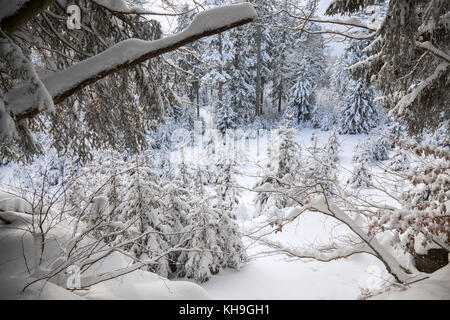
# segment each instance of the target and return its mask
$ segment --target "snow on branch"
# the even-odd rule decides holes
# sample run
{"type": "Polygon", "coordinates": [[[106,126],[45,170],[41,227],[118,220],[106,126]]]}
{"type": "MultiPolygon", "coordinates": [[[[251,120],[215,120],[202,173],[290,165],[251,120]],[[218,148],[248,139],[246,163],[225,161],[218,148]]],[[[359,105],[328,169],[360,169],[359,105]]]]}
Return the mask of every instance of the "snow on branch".
{"type": "Polygon", "coordinates": [[[407,111],[409,106],[419,99],[426,92],[427,88],[432,87],[435,82],[448,72],[449,63],[443,62],[438,65],[433,73],[429,77],[424,80],[415,88],[409,93],[404,96],[390,112],[390,114],[394,114],[401,115],[405,114],[407,111]]]}
{"type": "Polygon", "coordinates": [[[443,60],[447,63],[450,63],[450,56],[437,48],[429,41],[424,42],[416,41],[416,45],[419,47],[427,50],[437,57],[443,60]]]}
{"type": "Polygon", "coordinates": [[[0,0],[0,29],[7,33],[11,33],[23,26],[29,21],[46,9],[51,5],[54,0],[0,0]]]}
{"type": "MultiPolygon", "coordinates": [[[[242,3],[210,9],[196,15],[193,21],[186,29],[179,33],[168,37],[153,41],[148,41],[137,39],[129,39],[120,42],[101,53],[78,63],[66,69],[42,78],[43,83],[52,97],[55,104],[59,103],[89,85],[111,74],[134,66],[147,60],[177,49],[189,43],[204,37],[220,33],[229,29],[251,22],[257,18],[256,11],[250,3],[242,3]]],[[[36,105],[32,104],[29,95],[29,85],[23,85],[12,90],[6,94],[9,110],[16,120],[20,120],[36,116],[40,111],[36,105]]]]}
{"type": "Polygon", "coordinates": [[[275,232],[281,232],[284,225],[292,222],[305,211],[317,212],[333,218],[347,226],[359,239],[358,242],[353,244],[349,242],[345,245],[334,244],[330,247],[324,249],[316,248],[313,250],[306,248],[290,248],[280,243],[271,241],[267,237],[271,232],[260,235],[246,235],[256,242],[264,244],[274,251],[266,252],[268,254],[274,254],[278,253],[287,255],[291,257],[304,258],[308,258],[326,262],[341,258],[348,257],[357,253],[368,253],[378,258],[385,266],[388,272],[392,274],[399,283],[406,283],[415,277],[403,268],[394,257],[375,237],[369,236],[368,231],[367,224],[363,216],[360,213],[353,217],[333,203],[331,203],[325,194],[320,194],[306,204],[290,211],[285,217],[269,223],[269,226],[276,227],[275,232]]]}
{"type": "Polygon", "coordinates": [[[273,249],[273,252],[264,252],[264,254],[276,253],[279,254],[281,253],[293,258],[308,259],[312,259],[323,262],[329,262],[331,261],[349,257],[355,254],[364,253],[375,255],[374,251],[370,247],[363,243],[357,245],[342,247],[333,248],[332,250],[320,250],[320,248],[291,248],[279,242],[270,240],[265,238],[261,238],[257,240],[263,244],[273,249]]]}
{"type": "Polygon", "coordinates": [[[130,7],[128,5],[124,0],[91,0],[96,4],[110,11],[115,13],[126,14],[151,15],[160,16],[177,16],[182,15],[195,10],[195,8],[190,10],[186,12],[177,13],[161,12],[155,12],[144,9],[136,6],[130,7]]]}
{"type": "Polygon", "coordinates": [[[281,13],[285,13],[292,18],[302,20],[308,22],[314,22],[318,23],[331,24],[340,25],[348,27],[355,27],[365,29],[372,31],[376,31],[376,29],[371,27],[355,18],[350,18],[345,20],[337,19],[324,19],[314,18],[306,16],[301,16],[293,14],[287,10],[283,9],[272,15],[276,15],[281,13]]]}

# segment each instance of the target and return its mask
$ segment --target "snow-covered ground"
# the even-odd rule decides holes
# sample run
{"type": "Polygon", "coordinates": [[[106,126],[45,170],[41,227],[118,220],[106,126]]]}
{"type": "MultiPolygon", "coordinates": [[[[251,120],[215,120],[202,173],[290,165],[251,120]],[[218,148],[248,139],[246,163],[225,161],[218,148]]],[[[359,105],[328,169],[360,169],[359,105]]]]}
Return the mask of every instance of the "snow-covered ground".
{"type": "MultiPolygon", "coordinates": [[[[206,291],[196,284],[186,281],[171,281],[160,277],[153,273],[138,270],[126,275],[94,285],[89,291],[77,291],[73,293],[60,286],[45,280],[37,282],[23,291],[24,287],[33,279],[29,277],[28,268],[32,267],[34,254],[32,237],[28,231],[24,231],[30,219],[30,215],[15,212],[10,214],[15,216],[15,220],[11,225],[0,224],[0,242],[1,246],[0,257],[0,299],[90,299],[146,299],[155,300],[160,299],[164,300],[183,299],[208,299],[209,296],[206,291]]],[[[61,255],[59,243],[63,239],[67,239],[68,229],[62,227],[63,223],[50,230],[44,253],[44,261],[53,262],[56,256],[61,255]]],[[[125,255],[114,253],[93,268],[91,272],[95,274],[102,274],[130,266],[130,261],[125,255]]]]}
{"type": "MultiPolygon", "coordinates": [[[[241,299],[356,299],[360,297],[362,289],[366,288],[374,275],[368,271],[375,269],[382,272],[376,276],[387,278],[387,274],[381,262],[369,254],[360,254],[328,263],[313,261],[287,259],[281,255],[259,255],[265,247],[252,245],[248,247],[249,262],[239,270],[223,270],[201,286],[182,279],[173,281],[162,278],[150,272],[138,271],[96,285],[89,290],[74,294],[49,282],[40,281],[22,293],[28,272],[23,257],[30,263],[32,254],[32,240],[30,234],[24,235],[21,219],[29,219],[29,215],[19,214],[20,219],[12,225],[0,224],[0,241],[1,245],[0,264],[0,299],[80,299],[241,299]]],[[[329,218],[314,213],[305,213],[296,224],[292,224],[273,237],[277,240],[295,246],[302,246],[328,240],[331,235],[342,235],[348,231],[329,218]]],[[[450,299],[450,266],[439,270],[428,279],[412,284],[406,289],[393,289],[373,298],[380,299],[450,299]]],[[[254,216],[253,193],[249,191],[243,191],[240,206],[237,214],[243,235],[262,219],[254,216]]],[[[346,179],[350,173],[352,168],[351,158],[354,147],[363,136],[340,136],[341,150],[339,155],[340,179],[346,179]]],[[[93,271],[104,272],[128,266],[131,262],[122,254],[112,254],[93,271]]],[[[311,137],[314,132],[317,136],[319,145],[325,144],[330,133],[309,129],[302,129],[296,137],[304,151],[311,143],[311,137]]],[[[238,184],[244,187],[252,188],[258,179],[253,176],[257,171],[256,167],[246,163],[239,168],[238,184]]],[[[52,231],[52,239],[64,238],[67,232],[63,227],[59,226],[52,231]]],[[[26,206],[15,199],[6,210],[26,211],[26,206]]],[[[47,256],[57,255],[56,243],[48,245],[47,256]]],[[[8,171],[4,170],[3,175],[8,177],[8,171]]],[[[2,194],[1,198],[6,199],[8,195],[2,194]]],[[[247,238],[246,243],[251,244],[247,238]]]]}
{"type": "MultiPolygon", "coordinates": [[[[305,261],[289,259],[281,255],[269,256],[260,256],[256,254],[265,248],[251,246],[248,251],[250,258],[249,263],[239,270],[226,270],[213,277],[206,283],[202,285],[208,292],[213,299],[357,299],[361,292],[361,288],[365,288],[370,275],[367,271],[367,267],[375,265],[383,270],[383,265],[376,259],[369,255],[358,255],[345,259],[327,263],[314,261],[305,261]]],[[[308,213],[301,217],[297,224],[291,225],[276,236],[277,240],[299,246],[320,241],[326,241],[331,233],[346,232],[330,219],[320,215],[308,213]]],[[[343,178],[350,175],[352,151],[362,136],[347,136],[340,136],[341,147],[340,158],[341,174],[343,178]]],[[[243,231],[250,230],[257,218],[253,216],[253,198],[255,194],[246,190],[242,195],[242,204],[239,210],[239,214],[243,231]]],[[[304,151],[312,144],[311,137],[314,132],[317,136],[318,146],[326,143],[330,133],[306,128],[299,131],[296,139],[304,151]]],[[[237,178],[239,185],[252,188],[258,179],[247,175],[257,174],[257,168],[248,165],[240,168],[241,175],[237,178]]]]}
{"type": "MultiPolygon", "coordinates": [[[[301,260],[293,260],[282,255],[262,256],[258,255],[264,248],[251,246],[248,251],[251,260],[240,270],[226,270],[213,277],[206,283],[202,285],[213,299],[356,299],[361,297],[361,289],[366,289],[371,281],[378,281],[372,277],[387,279],[388,275],[383,265],[379,260],[368,254],[361,254],[331,262],[324,262],[301,260]],[[381,271],[373,274],[373,269],[381,271]]],[[[291,225],[275,236],[276,240],[296,246],[302,246],[327,240],[330,235],[346,234],[347,230],[330,219],[315,213],[307,213],[299,219],[298,223],[291,225]]],[[[450,266],[436,272],[436,276],[411,285],[409,290],[393,290],[376,297],[378,299],[450,299],[450,266]]],[[[349,177],[353,167],[351,158],[355,147],[359,141],[367,137],[362,135],[343,135],[338,137],[341,144],[339,157],[340,177],[343,181],[349,177]]],[[[238,211],[244,235],[258,219],[253,216],[253,201],[254,193],[246,190],[242,196],[242,204],[238,211]]],[[[311,137],[314,132],[317,136],[319,146],[326,143],[330,133],[309,129],[302,129],[297,136],[297,141],[304,151],[311,143],[311,137]]],[[[245,174],[254,173],[258,170],[247,166],[240,169],[243,173],[238,179],[239,184],[246,187],[252,187],[256,183],[256,178],[250,178],[245,174]]]]}

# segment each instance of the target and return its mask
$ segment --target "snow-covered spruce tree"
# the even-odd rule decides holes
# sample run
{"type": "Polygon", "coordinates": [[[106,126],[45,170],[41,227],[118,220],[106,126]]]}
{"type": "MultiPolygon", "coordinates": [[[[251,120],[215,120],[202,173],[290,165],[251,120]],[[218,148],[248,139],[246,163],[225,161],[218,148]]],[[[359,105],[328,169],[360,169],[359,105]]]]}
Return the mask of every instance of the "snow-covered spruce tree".
{"type": "Polygon", "coordinates": [[[337,163],[339,159],[338,156],[340,145],[338,138],[338,132],[336,128],[334,128],[330,135],[326,145],[325,146],[325,152],[328,156],[326,157],[330,159],[329,161],[333,163],[337,163]]]}
{"type": "Polygon", "coordinates": [[[177,262],[179,266],[177,275],[180,277],[185,277],[194,279],[199,282],[204,282],[208,280],[212,274],[218,273],[220,269],[220,261],[223,257],[220,248],[216,234],[216,230],[220,227],[218,226],[219,218],[219,211],[212,208],[208,199],[203,199],[197,198],[196,201],[199,201],[192,208],[187,216],[188,224],[183,231],[190,235],[186,242],[185,248],[191,248],[192,250],[181,252],[177,262]]]}
{"type": "Polygon", "coordinates": [[[401,132],[397,131],[396,126],[394,125],[387,125],[389,126],[376,128],[371,131],[369,135],[365,139],[360,142],[362,148],[366,150],[368,157],[369,162],[384,161],[389,159],[389,153],[395,146],[395,142],[399,140],[402,136],[401,132]]]}
{"type": "Polygon", "coordinates": [[[280,127],[278,133],[277,141],[271,141],[279,146],[279,150],[274,150],[270,145],[268,148],[268,162],[262,172],[261,181],[253,188],[258,192],[255,198],[256,212],[259,215],[265,215],[272,216],[276,214],[278,210],[285,207],[290,203],[289,199],[279,193],[286,185],[293,184],[300,179],[300,174],[302,169],[301,160],[301,152],[300,147],[295,140],[295,135],[297,131],[291,126],[293,116],[289,116],[284,126],[280,127]],[[275,168],[276,172],[273,171],[275,161],[277,161],[275,168]],[[272,154],[274,152],[277,154],[272,154]]]}
{"type": "Polygon", "coordinates": [[[201,187],[196,189],[194,194],[191,198],[191,208],[186,217],[187,224],[183,230],[186,237],[183,243],[183,248],[187,250],[181,250],[177,260],[177,276],[191,278],[199,282],[204,282],[208,280],[212,274],[217,274],[222,268],[238,268],[244,261],[246,256],[244,247],[240,238],[237,225],[230,216],[229,212],[221,207],[220,194],[217,195],[218,205],[212,205],[212,197],[208,197],[205,192],[205,188],[201,187]]]}
{"type": "Polygon", "coordinates": [[[410,160],[406,151],[400,148],[397,148],[388,165],[391,170],[396,171],[404,171],[410,168],[410,160]]]}
{"type": "Polygon", "coordinates": [[[227,97],[225,101],[224,101],[219,105],[217,110],[216,127],[223,135],[225,134],[227,129],[233,129],[237,128],[238,116],[231,105],[229,97],[227,97]]]}
{"type": "Polygon", "coordinates": [[[298,122],[306,121],[311,119],[314,106],[314,85],[312,77],[310,60],[305,56],[299,63],[299,70],[296,74],[296,80],[294,84],[291,88],[291,100],[289,104],[289,108],[295,111],[295,116],[298,122]]]}
{"type": "MultiPolygon", "coordinates": [[[[165,233],[164,236],[170,248],[180,247],[180,250],[186,245],[185,241],[190,235],[183,233],[189,224],[188,218],[187,218],[192,207],[190,192],[190,184],[184,181],[186,172],[180,170],[176,173],[172,170],[167,173],[167,179],[161,180],[161,195],[162,211],[167,223],[163,228],[165,233]]],[[[183,267],[177,264],[181,251],[172,251],[167,256],[170,268],[170,277],[176,276],[178,271],[178,270],[183,267]]]]}
{"type": "MultiPolygon", "coordinates": [[[[362,74],[361,77],[353,79],[347,78],[348,80],[344,88],[340,87],[344,92],[341,99],[340,111],[341,115],[340,124],[340,132],[344,134],[356,134],[367,133],[378,124],[378,112],[376,104],[374,103],[375,93],[373,87],[367,84],[366,80],[362,74]]],[[[363,50],[368,44],[368,41],[351,40],[345,52],[345,63],[347,67],[355,64],[368,57],[363,50]]],[[[345,80],[344,76],[337,73],[336,86],[342,86],[341,80],[345,80]],[[339,79],[343,77],[344,79],[339,79]]]]}
{"type": "Polygon", "coordinates": [[[318,144],[317,134],[313,134],[311,138],[311,146],[307,148],[302,159],[303,163],[299,176],[299,184],[303,186],[314,186],[315,189],[329,196],[334,192],[334,188],[337,172],[337,163],[339,160],[338,156],[340,145],[338,138],[337,130],[335,128],[331,133],[329,138],[324,147],[320,147],[318,144]]]}
{"type": "Polygon", "coordinates": [[[301,151],[299,146],[295,139],[298,131],[292,127],[292,118],[288,118],[284,126],[280,127],[278,132],[279,136],[279,157],[277,177],[282,178],[289,174],[294,181],[298,178],[297,175],[298,170],[301,168],[301,151]]]}
{"type": "Polygon", "coordinates": [[[351,177],[347,183],[356,188],[363,187],[369,187],[372,183],[372,176],[369,165],[371,161],[371,155],[372,151],[370,146],[360,142],[358,144],[353,152],[352,161],[353,159],[354,166],[351,177]]]}
{"type": "Polygon", "coordinates": [[[125,184],[124,175],[126,175],[129,167],[124,161],[122,155],[115,151],[111,151],[107,157],[102,163],[100,172],[102,176],[101,180],[104,185],[102,189],[102,194],[107,197],[109,205],[109,214],[113,220],[118,213],[116,211],[120,205],[122,201],[121,197],[122,197],[125,190],[125,184]]]}
{"type": "Polygon", "coordinates": [[[373,131],[368,137],[365,142],[367,145],[367,150],[371,151],[370,157],[370,161],[381,161],[388,160],[389,156],[389,152],[392,144],[392,140],[387,136],[383,136],[384,131],[381,131],[381,136],[379,131],[373,131]]]}
{"type": "MultiPolygon", "coordinates": [[[[316,34],[304,34],[298,39],[296,39],[295,50],[291,51],[289,60],[292,65],[292,71],[294,75],[292,86],[290,90],[288,107],[296,110],[297,119],[299,122],[312,119],[316,106],[316,92],[319,86],[320,78],[323,74],[325,70],[325,62],[323,40],[321,36],[316,34]]],[[[313,23],[309,26],[313,32],[320,32],[320,27],[313,23]]],[[[312,6],[308,4],[308,9],[312,6]]]]}
{"type": "Polygon", "coordinates": [[[436,147],[450,147],[450,119],[446,119],[448,120],[442,120],[442,122],[432,134],[424,132],[423,133],[423,144],[425,144],[436,147]]]}
{"type": "MultiPolygon", "coordinates": [[[[90,222],[88,228],[94,227],[95,223],[102,222],[106,224],[113,224],[118,221],[121,214],[119,208],[122,202],[122,197],[125,193],[126,181],[123,177],[127,176],[130,165],[123,160],[123,156],[114,150],[106,154],[101,154],[97,153],[93,161],[80,168],[81,175],[75,178],[75,182],[69,186],[68,193],[68,199],[72,206],[72,214],[76,216],[81,216],[85,215],[90,222]],[[92,167],[88,172],[85,167],[92,167]],[[87,183],[87,181],[94,181],[95,183],[87,183]],[[79,202],[74,202],[77,198],[79,202]],[[80,193],[81,189],[84,192],[80,193]]],[[[93,236],[99,239],[106,234],[114,233],[118,229],[112,226],[104,225],[106,226],[93,228],[97,232],[93,236]]],[[[107,243],[114,241],[116,236],[102,238],[107,243]]]]}
{"type": "Polygon", "coordinates": [[[406,128],[398,122],[388,118],[383,131],[381,134],[381,138],[387,139],[390,143],[388,147],[390,150],[395,148],[397,146],[396,142],[406,138],[406,128]]]}
{"type": "MultiPolygon", "coordinates": [[[[250,41],[249,52],[253,62],[252,71],[254,72],[255,100],[255,115],[260,117],[263,113],[263,109],[265,92],[265,88],[270,79],[270,68],[272,57],[273,38],[272,37],[269,28],[264,28],[260,25],[256,25],[248,27],[250,41]]],[[[269,19],[268,17],[273,10],[274,5],[272,1],[257,0],[252,2],[260,16],[260,23],[267,23],[269,19]]]]}
{"type": "Polygon", "coordinates": [[[345,55],[340,55],[336,60],[332,67],[333,71],[332,74],[331,83],[334,93],[338,96],[339,100],[341,100],[350,79],[350,76],[345,70],[348,65],[346,60],[345,55]]]}
{"type": "Polygon", "coordinates": [[[220,210],[220,218],[219,223],[218,238],[221,239],[221,249],[224,255],[221,262],[222,268],[229,268],[238,269],[247,259],[246,251],[239,232],[239,227],[236,222],[236,218],[234,212],[237,198],[236,200],[231,197],[236,196],[235,190],[228,189],[225,199],[223,201],[223,188],[216,189],[218,199],[217,206],[220,210]]]}
{"type": "Polygon", "coordinates": [[[348,83],[348,87],[344,94],[340,108],[341,109],[340,130],[341,134],[355,134],[368,133],[370,129],[376,126],[377,122],[377,112],[373,100],[373,92],[370,88],[366,88],[364,84],[361,80],[352,80],[348,83]]]}
{"type": "Polygon", "coordinates": [[[232,53],[233,57],[229,67],[230,80],[228,82],[228,86],[229,94],[227,103],[230,104],[237,115],[238,124],[247,124],[254,118],[255,114],[255,109],[254,111],[256,93],[255,91],[253,70],[254,62],[254,58],[251,54],[251,50],[250,39],[248,35],[250,31],[248,27],[242,27],[240,28],[236,28],[230,31],[230,40],[232,41],[233,45],[232,53]]]}
{"type": "MultiPolygon", "coordinates": [[[[205,39],[205,44],[209,49],[202,52],[202,60],[209,64],[209,69],[204,76],[202,80],[209,85],[211,90],[210,103],[213,108],[212,112],[213,116],[212,120],[215,127],[217,124],[217,119],[219,115],[219,110],[223,108],[230,100],[228,96],[230,93],[228,89],[228,82],[231,78],[230,73],[230,64],[233,57],[232,51],[233,45],[229,33],[225,33],[205,39]]],[[[226,4],[226,0],[208,0],[206,4],[213,6],[226,4]]],[[[231,105],[227,105],[228,111],[230,111],[231,105]]]]}
{"type": "MultiPolygon", "coordinates": [[[[381,23],[377,26],[363,27],[372,34],[362,39],[371,39],[370,45],[367,49],[368,57],[364,61],[353,66],[350,71],[357,76],[367,77],[382,95],[382,104],[390,110],[390,114],[406,123],[410,133],[419,133],[425,128],[435,129],[440,125],[442,113],[449,117],[448,103],[450,94],[448,89],[450,78],[450,60],[447,53],[450,48],[450,35],[447,17],[450,11],[450,5],[448,1],[397,0],[377,2],[387,7],[381,23]]],[[[354,15],[373,5],[374,1],[357,1],[337,0],[332,2],[326,12],[327,15],[339,14],[344,15],[354,15]]]]}
{"type": "Polygon", "coordinates": [[[330,193],[334,191],[334,182],[337,178],[337,171],[339,159],[338,155],[341,147],[338,136],[338,132],[337,128],[334,128],[326,144],[322,153],[323,181],[322,186],[326,192],[330,193]]]}
{"type": "Polygon", "coordinates": [[[148,20],[145,16],[154,13],[138,8],[131,8],[122,0],[113,2],[84,0],[76,2],[82,10],[80,25],[81,30],[68,28],[66,16],[67,5],[53,0],[35,0],[36,5],[28,6],[29,1],[10,0],[14,5],[3,8],[0,23],[0,54],[2,77],[0,111],[2,124],[0,128],[1,158],[24,159],[23,155],[34,155],[42,150],[33,137],[33,133],[46,132],[58,151],[74,150],[81,162],[91,159],[91,149],[108,147],[124,150],[136,151],[145,145],[145,133],[151,120],[160,118],[165,108],[173,103],[174,96],[167,83],[168,72],[159,56],[201,38],[250,22],[256,18],[256,13],[250,4],[237,4],[233,7],[219,8],[219,19],[208,19],[209,12],[199,13],[193,23],[200,26],[191,33],[184,33],[178,37],[169,37],[155,46],[152,41],[159,39],[162,35],[159,23],[154,20],[148,20]],[[54,105],[59,105],[55,111],[54,105]]]}
{"type": "Polygon", "coordinates": [[[117,209],[120,214],[117,218],[119,222],[125,225],[132,224],[124,233],[117,236],[114,242],[119,243],[133,239],[137,239],[123,248],[137,260],[144,263],[149,262],[147,269],[166,277],[170,275],[170,266],[169,259],[166,255],[159,257],[162,253],[165,253],[170,246],[164,234],[170,230],[170,218],[164,214],[163,205],[161,198],[161,187],[159,182],[160,176],[150,168],[141,164],[141,161],[137,155],[133,164],[133,169],[127,178],[128,182],[121,203],[117,209]],[[158,257],[157,262],[151,260],[158,257]]]}
{"type": "MultiPolygon", "coordinates": [[[[273,108],[279,113],[281,113],[290,96],[289,90],[295,80],[295,74],[292,69],[293,63],[292,59],[293,53],[291,52],[297,50],[297,42],[299,33],[287,28],[294,23],[294,19],[288,14],[283,12],[274,17],[276,23],[285,27],[271,29],[273,42],[271,66],[272,87],[271,94],[273,108]]],[[[292,13],[296,5],[290,0],[285,1],[279,1],[274,3],[275,9],[278,10],[282,9],[292,13]]]]}
{"type": "Polygon", "coordinates": [[[220,207],[226,212],[233,218],[235,219],[234,212],[238,205],[241,193],[237,187],[236,179],[234,174],[233,167],[233,162],[225,160],[219,162],[216,166],[217,172],[216,179],[217,189],[216,191],[220,200],[220,207]]]}

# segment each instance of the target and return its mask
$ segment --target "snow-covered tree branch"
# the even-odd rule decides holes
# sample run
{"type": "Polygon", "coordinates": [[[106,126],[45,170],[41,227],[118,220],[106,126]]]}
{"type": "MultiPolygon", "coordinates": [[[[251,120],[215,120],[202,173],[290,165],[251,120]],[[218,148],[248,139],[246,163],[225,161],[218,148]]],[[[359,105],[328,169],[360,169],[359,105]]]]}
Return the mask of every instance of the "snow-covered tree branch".
{"type": "MultiPolygon", "coordinates": [[[[124,116],[128,107],[132,109],[133,99],[124,99],[125,95],[132,96],[131,90],[142,90],[141,99],[156,100],[159,109],[165,108],[162,104],[163,99],[174,101],[178,98],[169,90],[149,89],[167,82],[163,81],[152,81],[151,77],[164,77],[164,73],[156,73],[150,69],[165,67],[154,62],[148,62],[168,52],[175,50],[201,38],[220,33],[255,20],[257,16],[252,4],[244,3],[214,8],[198,13],[190,25],[177,34],[161,38],[161,31],[159,25],[153,21],[146,20],[136,13],[128,12],[124,15],[118,15],[114,10],[104,9],[106,4],[87,1],[86,5],[93,8],[83,15],[81,23],[82,35],[87,41],[80,41],[80,33],[72,30],[62,33],[58,28],[67,28],[61,15],[65,9],[56,4],[50,8],[60,14],[55,14],[51,11],[38,14],[30,21],[40,33],[41,38],[38,42],[34,36],[26,36],[19,30],[10,34],[2,34],[3,47],[1,53],[6,64],[5,69],[9,74],[4,76],[0,110],[1,118],[0,136],[5,137],[9,145],[1,148],[5,157],[18,158],[21,153],[27,157],[33,154],[39,153],[39,146],[34,139],[27,123],[38,121],[33,118],[47,111],[54,111],[53,104],[60,104],[70,98],[72,101],[51,115],[44,115],[59,123],[57,127],[65,126],[63,121],[64,115],[69,115],[74,105],[74,100],[78,100],[77,108],[87,107],[87,100],[102,101],[111,100],[105,96],[111,95],[112,82],[118,81],[127,82],[134,81],[126,72],[137,73],[138,87],[130,87],[124,92],[112,96],[119,100],[115,105],[124,116]],[[82,97],[75,94],[84,89],[91,90],[93,86],[102,87],[106,82],[110,82],[101,93],[98,87],[96,92],[82,97]],[[107,23],[100,27],[85,15],[102,15],[107,23]],[[37,62],[42,63],[47,72],[39,72],[39,77],[34,70],[37,62]],[[27,46],[32,52],[40,57],[31,63],[27,46]],[[31,76],[15,78],[19,74],[18,70],[25,70],[31,76]],[[116,35],[118,42],[108,38],[111,33],[116,35]],[[85,46],[90,41],[91,45],[85,46]],[[120,103],[122,111],[118,107],[120,103]]],[[[141,113],[139,122],[120,119],[122,125],[129,121],[128,129],[135,127],[134,132],[130,132],[124,136],[134,135],[135,143],[128,143],[128,147],[134,148],[143,145],[142,133],[146,124],[141,113]]],[[[141,110],[147,117],[158,117],[163,110],[141,110]]],[[[108,134],[103,134],[102,143],[108,141],[108,134]]],[[[113,127],[105,123],[104,129],[109,130],[113,127]]],[[[110,139],[108,143],[117,143],[110,139]]],[[[155,104],[148,101],[149,106],[155,104]]]]}
{"type": "MultiPolygon", "coordinates": [[[[250,22],[256,18],[256,13],[250,4],[239,4],[231,6],[208,10],[198,14],[188,28],[176,35],[157,40],[151,42],[135,39],[126,40],[119,43],[99,54],[76,64],[62,71],[57,72],[41,79],[52,98],[56,105],[88,85],[93,83],[111,74],[134,66],[147,60],[171,51],[204,37],[219,33],[250,22]]],[[[9,105],[8,110],[16,121],[35,116],[41,111],[36,105],[30,105],[29,86],[25,85],[12,90],[5,95],[9,105]]]]}

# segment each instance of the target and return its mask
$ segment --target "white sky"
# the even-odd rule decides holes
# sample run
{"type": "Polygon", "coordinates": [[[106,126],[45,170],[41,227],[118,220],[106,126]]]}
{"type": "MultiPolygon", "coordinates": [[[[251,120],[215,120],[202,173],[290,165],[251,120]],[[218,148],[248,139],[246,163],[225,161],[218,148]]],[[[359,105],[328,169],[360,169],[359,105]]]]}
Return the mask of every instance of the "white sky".
{"type": "MultiPolygon", "coordinates": [[[[163,28],[163,32],[167,34],[171,34],[176,26],[176,17],[156,16],[151,16],[151,18],[157,20],[161,23],[163,28]]],[[[152,0],[148,2],[147,9],[157,12],[174,12],[168,9],[166,5],[164,5],[164,0],[152,0]]],[[[333,55],[341,55],[346,45],[345,43],[330,42],[328,45],[331,50],[333,55]]],[[[317,14],[320,18],[325,16],[325,11],[332,0],[319,0],[319,5],[317,14]]],[[[179,7],[179,12],[180,12],[184,4],[189,3],[194,7],[194,0],[172,0],[170,1],[179,7]]],[[[329,26],[330,29],[337,29],[337,27],[333,26],[329,26]]],[[[306,0],[299,0],[299,3],[306,2],[306,0]]],[[[202,3],[204,1],[200,0],[196,2],[202,3]]],[[[339,16],[334,16],[334,18],[339,18],[339,16]]],[[[239,0],[235,0],[235,2],[240,2],[239,0]]]]}

